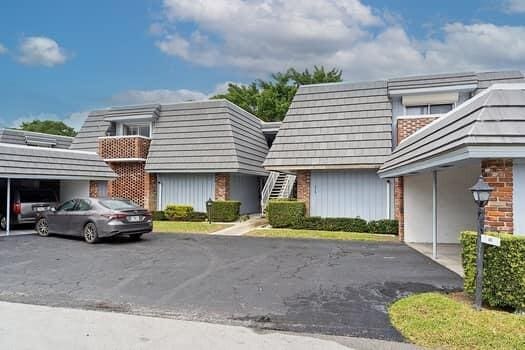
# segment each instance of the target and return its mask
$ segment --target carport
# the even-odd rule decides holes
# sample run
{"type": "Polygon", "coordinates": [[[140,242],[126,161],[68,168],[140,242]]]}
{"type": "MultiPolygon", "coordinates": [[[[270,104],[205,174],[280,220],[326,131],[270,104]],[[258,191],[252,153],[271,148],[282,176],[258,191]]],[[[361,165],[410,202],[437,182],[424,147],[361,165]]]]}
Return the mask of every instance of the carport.
{"type": "MultiPolygon", "coordinates": [[[[524,202],[522,190],[525,186],[525,173],[521,164],[525,156],[525,84],[496,84],[410,136],[401,142],[378,172],[382,178],[403,178],[404,233],[406,243],[432,244],[431,249],[421,248],[434,259],[438,259],[438,247],[458,243],[460,231],[476,229],[476,207],[469,189],[480,175],[495,189],[487,207],[486,227],[490,231],[525,232],[522,216],[517,215],[524,202]]],[[[459,249],[456,249],[456,264],[460,265],[459,249]]],[[[454,258],[448,255],[443,258],[454,258]]]]}
{"type": "Polygon", "coordinates": [[[11,205],[11,187],[13,180],[23,179],[34,180],[60,180],[60,187],[61,197],[89,196],[89,181],[105,181],[113,179],[117,176],[102,159],[94,152],[75,151],[71,150],[0,143],[0,180],[6,181],[5,199],[6,221],[7,219],[6,235],[10,235],[11,205]]]}

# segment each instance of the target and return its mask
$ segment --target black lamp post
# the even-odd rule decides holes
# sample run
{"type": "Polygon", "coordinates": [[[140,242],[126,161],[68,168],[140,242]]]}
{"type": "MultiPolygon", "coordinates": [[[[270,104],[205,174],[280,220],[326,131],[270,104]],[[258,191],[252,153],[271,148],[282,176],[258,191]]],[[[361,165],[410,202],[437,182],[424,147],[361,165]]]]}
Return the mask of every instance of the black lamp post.
{"type": "Polygon", "coordinates": [[[484,234],[485,207],[488,202],[490,195],[493,190],[484,180],[481,175],[474,186],[470,188],[475,201],[478,206],[478,221],[477,244],[476,271],[476,279],[475,302],[476,309],[480,311],[482,304],[482,295],[483,273],[483,257],[484,247],[480,237],[484,234]]]}
{"type": "Polygon", "coordinates": [[[206,201],[206,206],[208,217],[208,221],[210,225],[212,222],[212,218],[213,202],[211,198],[210,197],[208,201],[206,201]]]}

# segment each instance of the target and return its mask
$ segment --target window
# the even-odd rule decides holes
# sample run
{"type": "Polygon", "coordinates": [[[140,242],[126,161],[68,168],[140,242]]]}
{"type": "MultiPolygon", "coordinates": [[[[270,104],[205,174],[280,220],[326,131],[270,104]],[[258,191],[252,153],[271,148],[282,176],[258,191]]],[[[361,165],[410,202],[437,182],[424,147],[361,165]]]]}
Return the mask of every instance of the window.
{"type": "Polygon", "coordinates": [[[432,104],[428,105],[422,105],[410,106],[406,106],[406,115],[421,115],[444,114],[452,110],[454,106],[453,104],[432,104]]]}
{"type": "Polygon", "coordinates": [[[91,205],[89,201],[82,199],[80,201],[79,199],[78,205],[76,210],[79,211],[86,211],[91,210],[91,205]]]}
{"type": "Polygon", "coordinates": [[[150,124],[148,123],[138,123],[136,124],[124,124],[123,127],[123,134],[126,136],[132,136],[137,135],[139,136],[150,137],[150,124]]]}
{"type": "Polygon", "coordinates": [[[75,207],[76,203],[76,200],[69,200],[60,205],[57,209],[57,211],[73,211],[75,207]]]}
{"type": "Polygon", "coordinates": [[[122,210],[135,209],[139,209],[141,208],[132,202],[126,199],[103,199],[105,200],[100,200],[100,204],[101,204],[105,207],[112,210],[122,210]]]}

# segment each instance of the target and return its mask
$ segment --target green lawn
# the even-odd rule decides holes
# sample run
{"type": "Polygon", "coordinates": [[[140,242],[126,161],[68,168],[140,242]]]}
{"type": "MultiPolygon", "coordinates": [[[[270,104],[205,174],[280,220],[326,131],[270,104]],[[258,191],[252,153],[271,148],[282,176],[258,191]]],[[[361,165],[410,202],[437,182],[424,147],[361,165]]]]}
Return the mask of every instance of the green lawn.
{"type": "Polygon", "coordinates": [[[232,226],[227,224],[217,224],[213,223],[211,224],[204,222],[199,222],[165,221],[154,221],[153,226],[153,232],[172,233],[200,233],[205,234],[215,232],[220,230],[232,226]]]}
{"type": "Polygon", "coordinates": [[[284,229],[257,229],[246,234],[249,236],[279,238],[289,238],[312,239],[348,240],[371,241],[398,241],[397,237],[393,235],[375,234],[365,233],[343,232],[309,230],[284,229]]]}
{"type": "Polygon", "coordinates": [[[506,312],[490,310],[475,311],[470,302],[465,300],[438,293],[426,293],[407,297],[396,302],[390,307],[389,312],[392,323],[406,338],[417,345],[430,348],[449,349],[525,349],[525,316],[520,316],[506,312]]]}

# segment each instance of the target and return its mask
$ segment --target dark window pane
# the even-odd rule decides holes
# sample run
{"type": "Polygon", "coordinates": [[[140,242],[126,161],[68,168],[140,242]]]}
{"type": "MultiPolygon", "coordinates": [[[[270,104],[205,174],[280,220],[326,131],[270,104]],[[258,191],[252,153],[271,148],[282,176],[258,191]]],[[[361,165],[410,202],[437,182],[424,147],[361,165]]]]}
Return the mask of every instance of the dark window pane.
{"type": "Polygon", "coordinates": [[[406,107],[406,111],[407,115],[424,115],[428,114],[428,106],[424,105],[420,106],[408,106],[406,107]]]}
{"type": "Polygon", "coordinates": [[[453,105],[451,104],[440,104],[438,105],[431,105],[430,108],[430,114],[444,114],[452,110],[453,109],[453,105]]]}
{"type": "Polygon", "coordinates": [[[69,200],[60,205],[57,209],[57,211],[71,211],[74,209],[76,202],[75,200],[69,200]]]}
{"type": "Polygon", "coordinates": [[[79,211],[86,211],[91,210],[91,206],[89,202],[90,201],[84,200],[80,200],[79,202],[76,210],[79,211]]]}

